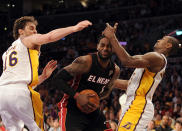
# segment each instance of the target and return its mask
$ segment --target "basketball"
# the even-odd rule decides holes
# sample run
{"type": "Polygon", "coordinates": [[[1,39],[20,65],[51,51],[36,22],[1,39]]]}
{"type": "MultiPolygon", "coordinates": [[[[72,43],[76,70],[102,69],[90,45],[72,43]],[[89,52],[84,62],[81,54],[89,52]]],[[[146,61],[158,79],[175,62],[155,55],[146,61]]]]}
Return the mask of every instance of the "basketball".
{"type": "Polygon", "coordinates": [[[90,97],[89,98],[89,102],[95,105],[97,107],[95,109],[89,112],[90,111],[85,111],[77,102],[77,107],[83,112],[87,114],[88,114],[94,111],[98,108],[100,104],[100,100],[99,97],[96,92],[90,89],[86,89],[84,90],[83,90],[79,93],[82,94],[93,94],[96,96],[90,97]]]}

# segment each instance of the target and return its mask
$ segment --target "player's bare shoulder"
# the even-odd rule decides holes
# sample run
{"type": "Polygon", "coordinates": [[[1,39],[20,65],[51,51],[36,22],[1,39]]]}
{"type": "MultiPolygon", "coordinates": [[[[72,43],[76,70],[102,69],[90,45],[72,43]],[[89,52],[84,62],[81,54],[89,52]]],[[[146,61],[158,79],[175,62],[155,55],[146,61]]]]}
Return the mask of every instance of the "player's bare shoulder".
{"type": "Polygon", "coordinates": [[[21,39],[22,42],[27,48],[40,51],[40,45],[37,45],[35,42],[34,44],[35,39],[40,38],[40,36],[39,38],[40,34],[34,34],[29,36],[28,36],[21,39]],[[36,37],[35,38],[35,36],[36,36],[36,37]]]}
{"type": "Polygon", "coordinates": [[[92,62],[92,57],[90,55],[86,55],[84,56],[80,56],[76,58],[73,62],[73,63],[78,64],[81,66],[82,65],[86,68],[90,66],[92,62]]]}
{"type": "Polygon", "coordinates": [[[74,75],[77,75],[89,72],[91,65],[92,60],[91,56],[87,55],[85,56],[80,56],[75,59],[71,64],[63,68],[66,69],[70,74],[74,75]]]}
{"type": "Polygon", "coordinates": [[[150,64],[150,68],[149,69],[154,72],[158,72],[159,71],[163,68],[165,64],[165,60],[163,56],[161,56],[163,55],[157,52],[150,52],[146,54],[146,56],[149,60],[150,64]]]}
{"type": "Polygon", "coordinates": [[[80,56],[76,58],[73,62],[73,63],[84,64],[85,64],[90,61],[90,56],[88,55],[84,55],[86,56],[80,56]]]}

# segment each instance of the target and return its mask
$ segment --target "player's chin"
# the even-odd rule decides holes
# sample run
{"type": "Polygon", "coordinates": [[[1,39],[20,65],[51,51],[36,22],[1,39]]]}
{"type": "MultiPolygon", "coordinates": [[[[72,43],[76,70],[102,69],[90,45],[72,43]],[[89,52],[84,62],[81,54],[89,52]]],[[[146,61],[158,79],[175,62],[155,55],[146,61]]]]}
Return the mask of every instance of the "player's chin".
{"type": "Polygon", "coordinates": [[[107,56],[103,57],[102,56],[102,60],[106,61],[110,59],[110,56],[105,57],[107,56]]]}
{"type": "Polygon", "coordinates": [[[103,53],[102,56],[104,58],[109,58],[111,55],[108,53],[103,53]]]}

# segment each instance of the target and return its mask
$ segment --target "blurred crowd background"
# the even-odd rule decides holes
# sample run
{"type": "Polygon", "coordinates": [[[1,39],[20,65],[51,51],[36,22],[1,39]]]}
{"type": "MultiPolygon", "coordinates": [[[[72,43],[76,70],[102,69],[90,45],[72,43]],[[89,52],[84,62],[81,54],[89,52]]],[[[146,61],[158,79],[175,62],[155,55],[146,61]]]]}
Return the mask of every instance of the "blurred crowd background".
{"type": "MultiPolygon", "coordinates": [[[[117,38],[127,51],[132,55],[139,54],[143,54],[152,50],[154,45],[157,40],[173,31],[178,30],[180,34],[176,34],[178,39],[181,40],[182,28],[182,0],[103,0],[35,0],[1,0],[0,7],[0,52],[1,56],[6,49],[10,46],[13,41],[12,32],[12,28],[14,20],[19,17],[25,15],[35,16],[39,23],[38,28],[38,33],[45,33],[53,29],[76,24],[78,21],[87,19],[93,22],[93,26],[82,31],[68,36],[52,44],[42,46],[41,50],[39,71],[40,75],[47,62],[53,59],[58,61],[58,67],[51,77],[38,87],[35,89],[39,92],[44,103],[44,109],[45,127],[46,131],[60,131],[59,124],[57,103],[61,100],[63,93],[59,90],[54,89],[50,83],[57,71],[63,67],[71,63],[76,57],[90,53],[95,52],[99,36],[105,27],[105,23],[108,22],[112,25],[117,21],[119,24],[117,32],[117,38]]],[[[174,55],[168,58],[168,64],[164,78],[154,94],[153,100],[155,111],[153,121],[150,122],[146,131],[154,130],[159,131],[182,131],[182,54],[181,50],[174,55]]],[[[105,114],[107,121],[109,121],[114,128],[116,128],[121,111],[121,107],[118,98],[126,92],[114,88],[109,97],[101,102],[100,108],[105,114]]],[[[116,55],[113,55],[112,60],[118,64],[121,69],[120,79],[129,79],[134,69],[130,69],[122,66],[122,64],[118,59],[116,55]]],[[[0,131],[5,131],[2,121],[0,120],[0,131]]],[[[0,57],[0,73],[2,73],[2,60],[0,57]]]]}

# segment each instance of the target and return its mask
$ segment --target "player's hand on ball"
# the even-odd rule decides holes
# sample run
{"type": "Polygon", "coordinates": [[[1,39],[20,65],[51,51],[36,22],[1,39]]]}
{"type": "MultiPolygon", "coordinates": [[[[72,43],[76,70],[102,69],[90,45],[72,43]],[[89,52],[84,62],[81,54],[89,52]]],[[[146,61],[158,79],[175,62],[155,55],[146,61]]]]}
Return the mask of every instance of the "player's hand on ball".
{"type": "Polygon", "coordinates": [[[81,109],[79,110],[85,113],[88,114],[94,111],[99,108],[100,102],[100,100],[98,95],[94,90],[88,89],[84,89],[86,90],[83,90],[79,93],[78,94],[76,98],[76,101],[78,109],[81,109]]]}
{"type": "Polygon", "coordinates": [[[74,32],[77,32],[82,30],[87,27],[92,25],[92,23],[90,21],[86,20],[79,22],[78,24],[74,26],[74,32]]]}
{"type": "Polygon", "coordinates": [[[76,97],[76,101],[79,106],[83,109],[82,111],[86,113],[89,112],[93,111],[96,107],[95,105],[89,102],[90,97],[94,97],[96,95],[94,94],[80,94],[76,97]]]}

